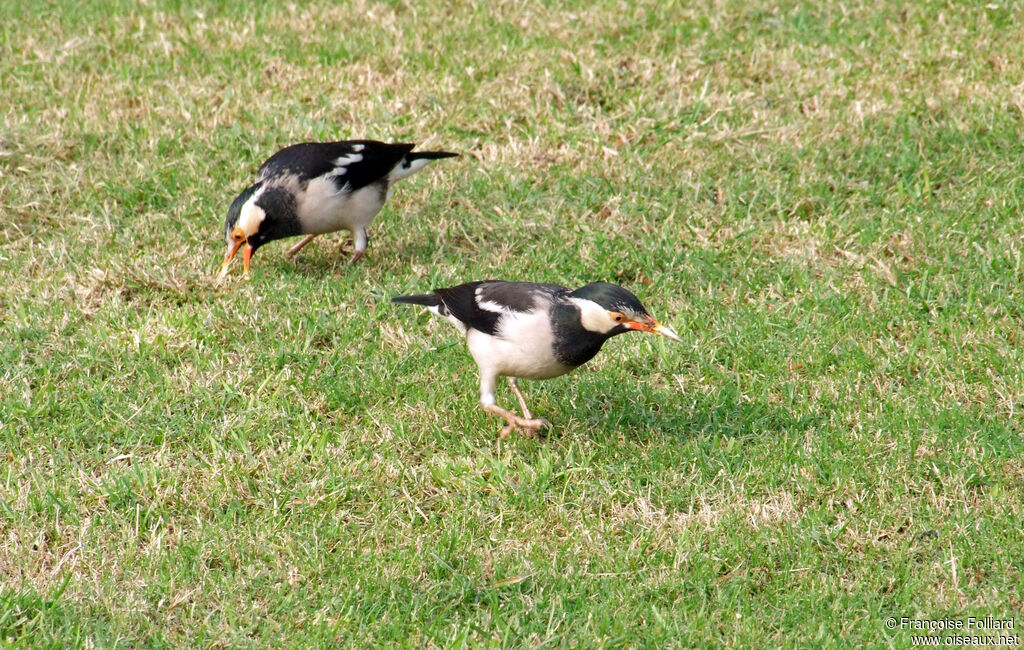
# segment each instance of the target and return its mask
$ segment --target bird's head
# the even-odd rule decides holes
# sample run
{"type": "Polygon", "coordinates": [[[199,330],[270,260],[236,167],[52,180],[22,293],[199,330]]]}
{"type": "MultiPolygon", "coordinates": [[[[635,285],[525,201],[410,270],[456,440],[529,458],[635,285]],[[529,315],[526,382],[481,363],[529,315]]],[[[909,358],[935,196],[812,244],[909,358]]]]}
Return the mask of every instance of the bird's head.
{"type": "Polygon", "coordinates": [[[243,266],[245,275],[249,275],[251,256],[259,244],[254,245],[254,240],[258,240],[261,226],[266,217],[266,213],[263,208],[257,205],[260,188],[255,185],[248,188],[236,197],[229,208],[225,222],[225,238],[227,246],[226,254],[218,278],[221,279],[226,276],[231,262],[240,249],[244,247],[243,254],[243,266]]]}
{"type": "Polygon", "coordinates": [[[231,262],[241,248],[245,276],[249,275],[251,258],[256,250],[269,241],[293,234],[290,230],[283,228],[278,213],[283,212],[281,204],[289,202],[290,196],[276,189],[268,189],[259,182],[244,191],[234,200],[229,208],[225,222],[226,253],[218,279],[225,277],[231,262]]]}
{"type": "Polygon", "coordinates": [[[651,317],[644,306],[635,295],[618,285],[601,282],[594,282],[572,292],[570,296],[576,299],[581,311],[581,324],[585,329],[604,334],[610,337],[632,330],[654,333],[676,341],[682,341],[671,328],[659,323],[651,317]]]}

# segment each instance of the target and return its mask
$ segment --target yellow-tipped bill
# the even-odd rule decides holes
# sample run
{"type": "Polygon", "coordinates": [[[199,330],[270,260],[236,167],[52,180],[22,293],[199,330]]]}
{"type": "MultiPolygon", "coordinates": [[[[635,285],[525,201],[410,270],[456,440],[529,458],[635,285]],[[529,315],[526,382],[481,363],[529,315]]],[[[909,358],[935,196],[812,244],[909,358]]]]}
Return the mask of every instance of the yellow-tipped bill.
{"type": "Polygon", "coordinates": [[[677,341],[683,342],[672,329],[659,323],[653,319],[648,320],[630,321],[623,324],[630,329],[658,334],[667,338],[677,341]]]}
{"type": "Polygon", "coordinates": [[[232,260],[240,248],[245,245],[243,252],[243,267],[245,276],[249,276],[251,259],[253,248],[247,244],[244,239],[235,242],[225,257],[222,267],[217,277],[219,281],[224,278],[227,274],[232,260]]]}
{"type": "Polygon", "coordinates": [[[680,342],[683,342],[678,335],[670,328],[656,322],[650,331],[670,339],[680,342]]]}
{"type": "Polygon", "coordinates": [[[236,241],[225,257],[223,264],[217,278],[219,280],[223,279],[227,274],[231,262],[238,250],[243,244],[244,240],[236,241]]]}

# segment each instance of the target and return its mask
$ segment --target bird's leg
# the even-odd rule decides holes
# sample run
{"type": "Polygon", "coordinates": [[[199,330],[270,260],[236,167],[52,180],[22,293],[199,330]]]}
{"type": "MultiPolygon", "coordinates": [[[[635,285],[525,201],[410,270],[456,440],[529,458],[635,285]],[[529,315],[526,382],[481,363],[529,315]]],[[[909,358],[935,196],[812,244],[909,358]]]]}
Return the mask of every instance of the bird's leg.
{"type": "Polygon", "coordinates": [[[318,235],[312,234],[306,236],[297,244],[286,251],[284,255],[287,259],[288,258],[292,257],[318,235]]]}
{"type": "MultiPolygon", "coordinates": [[[[507,410],[495,403],[495,389],[498,382],[498,374],[490,371],[480,372],[480,405],[489,414],[504,419],[508,424],[498,436],[502,441],[517,429],[529,438],[535,437],[542,427],[550,427],[551,423],[546,420],[530,418],[523,418],[514,414],[511,410],[507,410]]],[[[520,403],[524,406],[526,405],[520,394],[520,403]]],[[[524,409],[526,414],[530,412],[524,409]]]]}
{"type": "Polygon", "coordinates": [[[551,428],[551,424],[547,419],[541,418],[534,418],[531,413],[527,405],[524,397],[519,387],[517,378],[513,377],[507,377],[510,387],[516,396],[520,404],[524,416],[528,421],[540,423],[541,427],[551,428]]]}
{"type": "Polygon", "coordinates": [[[527,419],[532,419],[533,417],[527,405],[524,397],[518,385],[517,378],[509,376],[506,378],[512,391],[518,400],[524,417],[527,419]]]}
{"type": "Polygon", "coordinates": [[[353,232],[355,251],[348,264],[353,264],[363,257],[367,248],[368,242],[368,236],[366,228],[358,228],[353,232]]]}

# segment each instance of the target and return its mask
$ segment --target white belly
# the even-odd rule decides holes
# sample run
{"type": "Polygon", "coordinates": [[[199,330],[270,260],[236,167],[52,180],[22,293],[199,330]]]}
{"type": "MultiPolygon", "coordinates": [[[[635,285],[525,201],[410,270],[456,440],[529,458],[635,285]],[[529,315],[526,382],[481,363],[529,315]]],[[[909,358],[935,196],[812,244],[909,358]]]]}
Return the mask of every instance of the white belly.
{"type": "Polygon", "coordinates": [[[498,375],[532,379],[545,379],[560,376],[572,369],[556,361],[552,346],[552,336],[546,313],[541,311],[531,314],[525,314],[504,318],[499,336],[490,336],[473,329],[467,331],[467,344],[472,355],[482,370],[489,369],[498,375]]]}
{"type": "Polygon", "coordinates": [[[331,179],[315,179],[309,183],[303,199],[297,206],[297,210],[304,234],[322,234],[344,229],[353,231],[367,227],[383,206],[385,198],[378,187],[372,185],[361,188],[354,192],[339,191],[331,179]]]}

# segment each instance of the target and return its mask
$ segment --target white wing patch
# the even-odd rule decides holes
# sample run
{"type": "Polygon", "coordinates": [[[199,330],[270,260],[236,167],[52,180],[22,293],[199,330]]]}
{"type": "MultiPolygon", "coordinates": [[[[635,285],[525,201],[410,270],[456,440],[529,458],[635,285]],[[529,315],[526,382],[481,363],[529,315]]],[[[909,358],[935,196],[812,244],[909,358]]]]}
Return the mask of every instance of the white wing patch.
{"type": "Polygon", "coordinates": [[[474,301],[479,309],[494,313],[503,314],[510,314],[517,313],[504,304],[483,298],[483,287],[477,287],[474,292],[474,301]]]}
{"type": "MultiPolygon", "coordinates": [[[[323,176],[326,178],[339,178],[345,175],[348,170],[348,166],[359,162],[363,160],[363,155],[358,153],[348,153],[336,158],[333,162],[335,168],[323,176]]],[[[352,148],[355,152],[361,149],[355,149],[357,145],[352,148]]]]}
{"type": "Polygon", "coordinates": [[[334,160],[334,165],[338,167],[345,167],[351,164],[357,163],[363,160],[363,155],[358,153],[352,152],[354,153],[348,153],[341,156],[334,160]]]}
{"type": "Polygon", "coordinates": [[[480,309],[496,313],[503,314],[511,313],[507,307],[499,303],[491,301],[477,299],[477,305],[480,309]]]}

